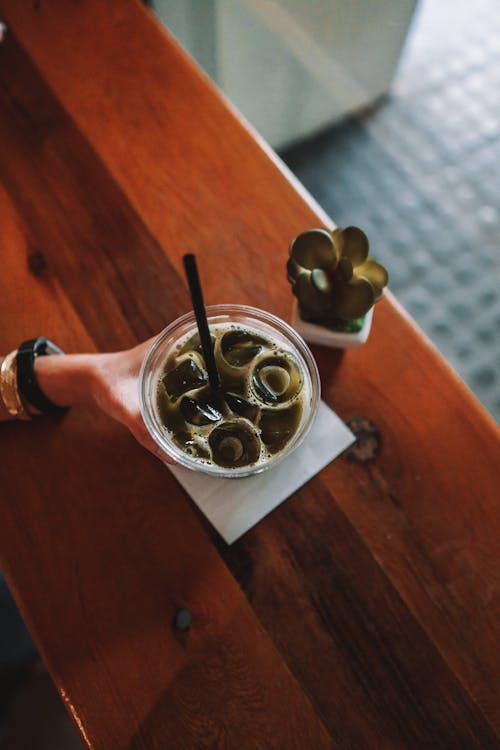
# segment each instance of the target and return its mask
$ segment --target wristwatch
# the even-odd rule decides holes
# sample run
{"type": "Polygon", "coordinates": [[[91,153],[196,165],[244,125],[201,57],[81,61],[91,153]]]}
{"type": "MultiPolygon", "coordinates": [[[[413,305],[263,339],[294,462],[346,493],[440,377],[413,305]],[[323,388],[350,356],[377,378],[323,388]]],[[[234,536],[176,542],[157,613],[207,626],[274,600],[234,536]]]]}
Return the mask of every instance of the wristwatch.
{"type": "Polygon", "coordinates": [[[19,347],[17,353],[17,384],[19,393],[30,404],[41,412],[47,414],[60,414],[66,412],[69,407],[62,407],[55,404],[45,396],[38,384],[34,365],[36,357],[50,355],[64,354],[62,349],[44,336],[24,341],[19,347]]]}

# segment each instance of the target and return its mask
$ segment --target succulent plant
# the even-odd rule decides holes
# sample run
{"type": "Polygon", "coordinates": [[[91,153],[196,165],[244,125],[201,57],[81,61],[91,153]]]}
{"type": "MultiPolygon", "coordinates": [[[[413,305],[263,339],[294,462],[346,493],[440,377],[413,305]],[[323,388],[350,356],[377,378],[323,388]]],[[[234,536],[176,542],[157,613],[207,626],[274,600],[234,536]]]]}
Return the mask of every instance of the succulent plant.
{"type": "Polygon", "coordinates": [[[288,279],[292,285],[292,290],[298,301],[301,317],[305,320],[329,326],[362,318],[381,297],[388,280],[388,275],[385,268],[368,255],[369,242],[362,229],[352,226],[343,229],[337,228],[332,232],[322,229],[314,229],[303,232],[294,239],[290,246],[290,257],[287,264],[288,279]]]}

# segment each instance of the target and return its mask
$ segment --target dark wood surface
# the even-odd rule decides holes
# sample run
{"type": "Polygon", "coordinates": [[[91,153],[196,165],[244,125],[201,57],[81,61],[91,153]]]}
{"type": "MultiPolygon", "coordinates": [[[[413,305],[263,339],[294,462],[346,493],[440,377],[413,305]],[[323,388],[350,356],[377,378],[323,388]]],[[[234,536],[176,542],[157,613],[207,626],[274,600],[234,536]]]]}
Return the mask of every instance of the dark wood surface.
{"type": "MultiPolygon", "coordinates": [[[[345,419],[361,414],[376,425],[381,441],[376,459],[362,465],[340,457],[232,547],[224,546],[162,464],[145,453],[119,426],[91,409],[74,409],[65,419],[0,427],[0,563],[68,709],[89,745],[95,749],[141,748],[498,748],[500,728],[499,432],[495,424],[389,294],[377,307],[369,344],[346,354],[315,348],[325,400],[345,419]],[[184,605],[195,615],[190,631],[182,636],[171,628],[175,611],[184,605]]],[[[29,2],[0,0],[0,15],[10,29],[0,48],[0,320],[0,351],[10,351],[21,339],[43,333],[73,352],[124,348],[153,334],[189,307],[181,256],[191,250],[199,256],[208,302],[246,302],[289,319],[291,298],[284,271],[289,240],[302,229],[330,222],[269,150],[258,141],[144,7],[130,0],[29,2]]]]}

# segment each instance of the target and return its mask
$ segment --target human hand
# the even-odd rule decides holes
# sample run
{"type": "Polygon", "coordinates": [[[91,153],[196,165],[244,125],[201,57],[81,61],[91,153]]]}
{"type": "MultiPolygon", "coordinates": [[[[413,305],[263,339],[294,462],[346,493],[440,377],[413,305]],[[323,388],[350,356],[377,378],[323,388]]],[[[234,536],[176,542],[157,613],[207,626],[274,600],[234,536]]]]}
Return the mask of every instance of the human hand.
{"type": "Polygon", "coordinates": [[[138,380],[142,362],[154,340],[152,338],[129,350],[110,353],[45,356],[35,359],[35,369],[40,388],[50,400],[59,405],[71,406],[79,404],[95,404],[106,414],[127,427],[139,443],[164,462],[172,463],[171,459],[157,445],[146,428],[140,410],[138,380]]]}
{"type": "Polygon", "coordinates": [[[144,447],[164,462],[173,463],[172,459],[157,445],[147,429],[141,414],[139,402],[139,375],[143,360],[154,340],[153,338],[129,350],[113,353],[95,355],[94,368],[94,401],[104,412],[128,428],[137,441],[144,447]]]}

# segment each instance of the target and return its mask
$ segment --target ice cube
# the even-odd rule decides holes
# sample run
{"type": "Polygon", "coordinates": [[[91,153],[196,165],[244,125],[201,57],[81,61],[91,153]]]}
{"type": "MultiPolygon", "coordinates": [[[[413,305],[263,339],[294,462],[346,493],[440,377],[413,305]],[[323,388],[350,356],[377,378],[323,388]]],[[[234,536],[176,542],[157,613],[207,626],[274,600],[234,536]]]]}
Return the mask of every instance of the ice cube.
{"type": "Polygon", "coordinates": [[[261,432],[262,441],[269,452],[273,454],[283,449],[291,439],[298,429],[302,415],[303,407],[301,401],[297,401],[289,407],[275,408],[277,409],[267,408],[262,410],[259,425],[261,432]]]}
{"type": "Polygon", "coordinates": [[[162,380],[168,394],[173,401],[177,400],[180,396],[188,391],[198,388],[204,385],[208,382],[207,374],[202,365],[201,358],[193,352],[183,359],[173,369],[166,373],[162,380]]]}
{"type": "Polygon", "coordinates": [[[225,333],[221,340],[221,349],[223,357],[232,367],[243,367],[251,361],[262,351],[265,346],[270,346],[270,342],[264,338],[254,333],[242,330],[235,330],[225,333]]]}
{"type": "Polygon", "coordinates": [[[215,427],[210,434],[209,440],[213,461],[224,468],[237,468],[255,463],[259,459],[261,443],[259,437],[248,423],[241,421],[230,421],[215,427]]]}
{"type": "Polygon", "coordinates": [[[180,403],[180,410],[186,421],[195,426],[200,426],[218,422],[222,419],[222,413],[213,405],[208,402],[195,397],[188,396],[184,396],[180,403]]]}
{"type": "Polygon", "coordinates": [[[254,392],[261,400],[268,404],[283,403],[290,400],[300,392],[303,382],[298,366],[291,358],[283,356],[273,356],[263,358],[257,363],[253,371],[251,381],[254,392]]]}

